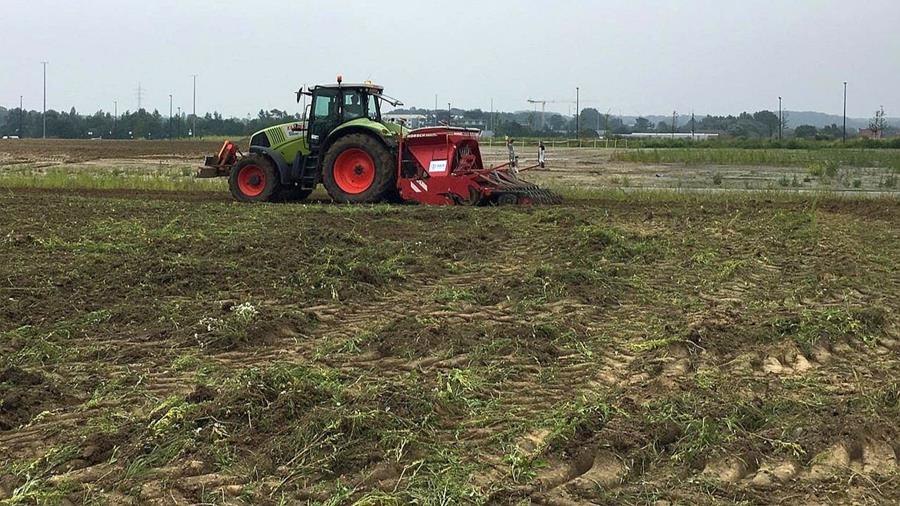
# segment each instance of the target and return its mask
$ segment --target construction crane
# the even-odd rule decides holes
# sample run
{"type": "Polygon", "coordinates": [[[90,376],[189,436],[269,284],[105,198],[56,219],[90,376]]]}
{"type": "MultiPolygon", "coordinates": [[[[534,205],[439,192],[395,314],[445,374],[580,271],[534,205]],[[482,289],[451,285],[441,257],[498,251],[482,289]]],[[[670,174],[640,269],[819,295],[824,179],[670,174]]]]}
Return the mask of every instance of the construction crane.
{"type": "MultiPolygon", "coordinates": [[[[541,118],[540,129],[543,130],[545,123],[545,114],[546,104],[576,104],[576,100],[546,100],[530,99],[530,98],[526,101],[531,104],[541,104],[542,108],[541,113],[541,118]]],[[[595,103],[600,103],[603,101],[597,100],[580,100],[580,104],[595,103]]],[[[576,111],[576,115],[580,113],[580,111],[576,111]]]]}
{"type": "Polygon", "coordinates": [[[541,104],[542,108],[541,112],[541,116],[540,129],[543,130],[545,123],[545,114],[546,104],[558,104],[556,103],[574,104],[576,101],[568,100],[542,100],[532,99],[528,98],[527,102],[533,104],[541,104]]]}

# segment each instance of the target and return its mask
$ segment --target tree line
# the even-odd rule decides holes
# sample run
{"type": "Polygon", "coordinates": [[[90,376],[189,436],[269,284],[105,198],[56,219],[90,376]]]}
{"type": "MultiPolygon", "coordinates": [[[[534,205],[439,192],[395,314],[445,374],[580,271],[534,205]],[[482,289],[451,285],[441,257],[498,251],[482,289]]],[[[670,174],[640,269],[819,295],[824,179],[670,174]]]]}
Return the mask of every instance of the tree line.
{"type": "MultiPolygon", "coordinates": [[[[244,119],[226,118],[217,112],[195,117],[187,114],[165,117],[156,110],[150,112],[144,109],[124,112],[117,117],[108,112],[99,111],[91,115],[81,115],[73,108],[67,112],[48,110],[46,116],[46,135],[51,138],[79,139],[96,138],[127,139],[162,139],[210,136],[228,136],[241,137],[276,124],[299,120],[300,116],[276,109],[259,111],[256,116],[244,119]]],[[[40,111],[0,108],[0,136],[17,136],[25,138],[38,138],[43,136],[43,118],[40,111]]]]}
{"type": "MultiPolygon", "coordinates": [[[[489,129],[499,136],[524,137],[574,137],[577,129],[580,137],[614,136],[635,133],[673,133],[708,132],[741,139],[771,139],[779,136],[812,139],[836,139],[842,137],[843,129],[834,123],[821,129],[807,124],[790,128],[790,117],[766,110],[724,116],[676,117],[674,124],[669,120],[652,121],[641,116],[627,121],[623,118],[602,113],[596,108],[583,108],[578,118],[554,113],[541,114],[535,111],[501,112],[488,113],[480,109],[425,110],[412,107],[391,112],[424,115],[427,121],[489,129]]],[[[69,112],[48,110],[46,116],[47,136],[53,138],[165,139],[211,136],[242,137],[276,124],[301,120],[300,115],[276,109],[258,111],[255,117],[226,118],[217,112],[197,116],[182,114],[167,118],[155,110],[127,111],[117,117],[108,112],[100,111],[90,115],[79,114],[73,107],[69,112]]],[[[41,112],[0,108],[0,136],[39,137],[43,135],[43,118],[41,112]]],[[[879,112],[871,124],[882,134],[891,135],[897,131],[885,123],[883,110],[879,112]]]]}

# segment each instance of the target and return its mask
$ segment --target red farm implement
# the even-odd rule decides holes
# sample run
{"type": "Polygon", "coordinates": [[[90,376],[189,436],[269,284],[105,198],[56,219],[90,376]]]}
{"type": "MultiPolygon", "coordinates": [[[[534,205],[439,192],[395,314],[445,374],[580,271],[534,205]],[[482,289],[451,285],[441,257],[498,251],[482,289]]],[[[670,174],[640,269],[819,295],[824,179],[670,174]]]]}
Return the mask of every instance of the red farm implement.
{"type": "MultiPolygon", "coordinates": [[[[521,179],[519,173],[530,168],[520,168],[510,141],[508,145],[509,161],[499,166],[486,168],[481,155],[478,130],[445,126],[410,130],[402,124],[382,118],[381,110],[384,103],[396,107],[403,104],[383,94],[383,87],[371,83],[345,84],[339,76],[337,84],[322,85],[296,92],[298,99],[308,96],[313,98],[301,121],[272,126],[251,135],[247,156],[243,155],[232,141],[225,141],[217,156],[208,156],[197,177],[228,177],[230,190],[237,200],[247,202],[263,202],[275,200],[299,200],[305,198],[321,183],[334,201],[344,203],[369,203],[400,200],[430,205],[460,205],[551,204],[560,202],[559,196],[521,179]]],[[[539,166],[543,166],[542,146],[539,166]]]]}

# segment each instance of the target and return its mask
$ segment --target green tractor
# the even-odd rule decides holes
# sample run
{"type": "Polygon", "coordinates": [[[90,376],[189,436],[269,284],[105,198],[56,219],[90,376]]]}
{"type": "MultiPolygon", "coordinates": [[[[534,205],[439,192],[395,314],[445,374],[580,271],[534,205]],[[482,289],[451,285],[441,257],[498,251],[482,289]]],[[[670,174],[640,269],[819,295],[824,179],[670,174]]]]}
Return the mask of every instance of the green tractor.
{"type": "Polygon", "coordinates": [[[200,169],[197,177],[228,177],[231,192],[237,200],[247,202],[304,200],[320,182],[334,201],[345,203],[366,203],[390,200],[397,195],[397,162],[395,158],[401,138],[409,131],[401,125],[383,120],[381,114],[382,102],[396,106],[402,103],[383,94],[383,87],[373,84],[343,84],[339,78],[337,84],[320,85],[296,92],[298,103],[303,95],[312,97],[306,121],[281,124],[254,133],[250,139],[249,153],[243,157],[234,142],[226,141],[217,157],[207,157],[205,166],[200,169]]]}
{"type": "Polygon", "coordinates": [[[197,177],[228,177],[231,192],[237,200],[245,202],[304,200],[320,182],[334,201],[341,203],[371,203],[385,201],[413,202],[426,205],[489,205],[558,203],[561,197],[517,177],[519,173],[543,165],[543,150],[537,164],[530,167],[520,167],[511,140],[507,140],[509,161],[499,166],[486,167],[481,156],[478,130],[444,125],[410,130],[397,123],[383,121],[381,113],[382,104],[403,105],[398,101],[384,95],[382,87],[370,83],[344,85],[339,76],[337,84],[316,86],[310,90],[300,90],[297,94],[298,102],[304,95],[312,98],[305,121],[274,126],[251,135],[248,155],[244,156],[233,142],[226,141],[217,156],[209,156],[197,177]]]}

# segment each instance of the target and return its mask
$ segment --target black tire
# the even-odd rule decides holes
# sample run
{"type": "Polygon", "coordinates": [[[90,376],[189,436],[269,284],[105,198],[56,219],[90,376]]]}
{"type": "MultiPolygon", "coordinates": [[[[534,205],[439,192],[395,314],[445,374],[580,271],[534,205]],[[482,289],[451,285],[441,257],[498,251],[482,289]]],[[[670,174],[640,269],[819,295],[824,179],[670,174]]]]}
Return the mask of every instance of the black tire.
{"type": "Polygon", "coordinates": [[[272,200],[280,186],[278,174],[274,166],[267,158],[256,155],[248,155],[233,165],[229,179],[229,188],[235,199],[242,202],[267,202],[272,200]],[[242,175],[246,171],[250,176],[246,174],[242,175]]]}
{"type": "Polygon", "coordinates": [[[396,183],[396,164],[390,151],[378,140],[369,135],[361,134],[350,134],[335,141],[327,151],[323,163],[322,181],[328,193],[334,201],[341,203],[374,203],[388,200],[392,194],[397,192],[396,183]],[[353,149],[358,149],[366,152],[374,163],[374,177],[367,189],[358,193],[348,192],[341,188],[335,177],[335,163],[339,156],[346,151],[353,149]]]}
{"type": "Polygon", "coordinates": [[[496,204],[500,206],[513,205],[518,204],[519,200],[518,196],[514,194],[510,193],[500,193],[496,199],[496,204]]]}
{"type": "Polygon", "coordinates": [[[272,201],[283,202],[298,202],[306,199],[311,194],[313,190],[305,190],[295,185],[293,186],[280,185],[272,201]]]}

